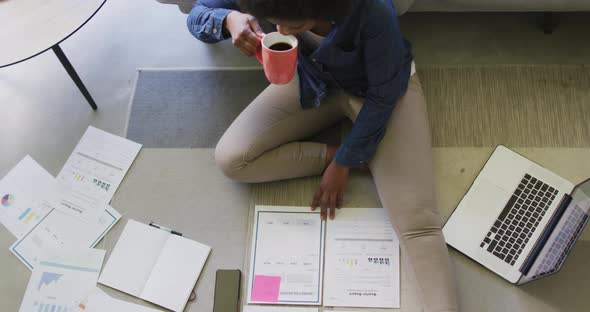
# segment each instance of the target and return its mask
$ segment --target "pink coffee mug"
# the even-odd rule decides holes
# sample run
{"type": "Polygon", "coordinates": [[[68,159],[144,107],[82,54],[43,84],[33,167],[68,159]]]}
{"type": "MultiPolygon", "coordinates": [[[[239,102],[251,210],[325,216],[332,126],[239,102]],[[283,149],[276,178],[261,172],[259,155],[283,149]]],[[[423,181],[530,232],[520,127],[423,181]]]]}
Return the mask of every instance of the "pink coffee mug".
{"type": "Polygon", "coordinates": [[[263,66],[266,77],[272,84],[286,84],[291,81],[294,75],[296,67],[298,55],[297,49],[298,47],[298,40],[293,35],[283,35],[278,32],[267,33],[261,40],[261,43],[256,54],[256,57],[263,66]]]}

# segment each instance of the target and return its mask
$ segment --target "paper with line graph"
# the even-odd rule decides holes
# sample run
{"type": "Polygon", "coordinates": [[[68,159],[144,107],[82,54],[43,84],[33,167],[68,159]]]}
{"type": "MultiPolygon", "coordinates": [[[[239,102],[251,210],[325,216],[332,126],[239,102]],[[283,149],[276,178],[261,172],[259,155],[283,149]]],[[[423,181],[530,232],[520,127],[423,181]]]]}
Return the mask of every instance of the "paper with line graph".
{"type": "Polygon", "coordinates": [[[400,308],[400,269],[399,242],[393,229],[389,222],[385,209],[360,208],[338,209],[335,219],[327,222],[324,279],[324,306],[390,308],[400,308]]]}
{"type": "Polygon", "coordinates": [[[55,207],[64,212],[90,222],[97,219],[102,211],[101,207],[109,203],[141,148],[140,144],[89,126],[60,172],[57,177],[57,181],[62,188],[62,195],[55,207]]]}
{"type": "Polygon", "coordinates": [[[64,312],[73,311],[78,301],[86,294],[95,287],[105,254],[104,250],[86,248],[82,249],[63,249],[49,251],[32,273],[20,307],[20,312],[55,311],[64,312]]]}
{"type": "Polygon", "coordinates": [[[55,209],[51,211],[29,232],[12,244],[10,251],[26,266],[31,270],[35,268],[38,262],[45,254],[46,250],[58,248],[89,248],[94,247],[121,218],[121,214],[109,205],[104,205],[103,210],[100,216],[96,221],[89,223],[55,209]]]}
{"type": "Polygon", "coordinates": [[[51,209],[44,200],[48,195],[57,189],[57,184],[53,176],[46,171],[34,160],[29,156],[25,156],[0,182],[0,221],[12,234],[18,238],[22,237],[34,227],[48,214],[51,209]]]}

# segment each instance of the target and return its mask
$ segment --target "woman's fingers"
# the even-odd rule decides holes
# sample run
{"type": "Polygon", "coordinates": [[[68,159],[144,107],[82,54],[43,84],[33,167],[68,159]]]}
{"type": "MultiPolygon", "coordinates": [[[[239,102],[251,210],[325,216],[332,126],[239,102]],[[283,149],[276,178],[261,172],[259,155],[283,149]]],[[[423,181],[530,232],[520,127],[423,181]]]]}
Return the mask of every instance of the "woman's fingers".
{"type": "Polygon", "coordinates": [[[317,208],[320,203],[321,198],[323,191],[322,193],[321,187],[314,195],[311,206],[312,211],[313,211],[317,208]]]}
{"type": "Polygon", "coordinates": [[[234,40],[234,46],[235,46],[240,49],[241,52],[248,56],[251,56],[255,54],[257,49],[257,41],[252,42],[245,39],[239,39],[241,38],[234,40]]]}
{"type": "Polygon", "coordinates": [[[322,195],[321,202],[321,210],[320,217],[321,215],[321,220],[326,220],[327,216],[327,212],[329,205],[329,194],[328,192],[324,192],[322,195]]]}
{"type": "Polygon", "coordinates": [[[343,191],[337,192],[333,192],[325,191],[320,188],[314,195],[311,205],[311,210],[315,211],[319,205],[321,209],[320,212],[321,219],[324,220],[329,216],[330,220],[335,218],[335,210],[341,208],[343,204],[343,191]]]}
{"type": "Polygon", "coordinates": [[[244,54],[248,56],[252,56],[256,53],[258,45],[260,44],[260,39],[248,25],[242,29],[238,36],[232,39],[233,45],[239,49],[244,54]]]}
{"type": "Polygon", "coordinates": [[[248,20],[248,22],[251,28],[255,33],[258,37],[263,37],[265,34],[258,22],[256,18],[252,17],[248,20]]]}
{"type": "Polygon", "coordinates": [[[331,220],[333,220],[335,216],[335,212],[337,205],[338,195],[337,193],[333,193],[331,194],[330,195],[330,211],[329,216],[331,220]]]}

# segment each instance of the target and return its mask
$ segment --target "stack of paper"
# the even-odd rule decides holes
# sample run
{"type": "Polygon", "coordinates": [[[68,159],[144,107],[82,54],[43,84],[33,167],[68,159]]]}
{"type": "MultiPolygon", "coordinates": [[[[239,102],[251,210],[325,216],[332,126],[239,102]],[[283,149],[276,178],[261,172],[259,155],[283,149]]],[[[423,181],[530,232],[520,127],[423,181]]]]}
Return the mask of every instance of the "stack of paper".
{"type": "Polygon", "coordinates": [[[157,311],[152,309],[143,309],[112,299],[107,300],[103,293],[95,291],[105,252],[93,248],[122,216],[108,204],[140,150],[141,145],[89,126],[56,178],[52,176],[30,157],[26,155],[0,182],[0,221],[18,240],[9,248],[13,254],[33,272],[19,311],[40,311],[65,312],[84,307],[96,311],[157,311]],[[85,296],[87,301],[83,304],[79,301],[85,296]]]}
{"type": "MultiPolygon", "coordinates": [[[[19,311],[69,312],[120,311],[153,312],[157,310],[113,299],[96,287],[105,251],[92,249],[122,216],[109,205],[112,198],[140,150],[141,145],[94,128],[89,127],[55,179],[28,155],[0,181],[0,221],[18,239],[10,248],[11,252],[33,272],[19,311]]],[[[210,251],[209,247],[183,237],[179,233],[159,227],[153,227],[130,220],[120,238],[100,279],[102,283],[175,311],[183,311],[210,251]]]]}
{"type": "Polygon", "coordinates": [[[122,216],[109,205],[110,200],[139,152],[141,145],[97,129],[89,127],[72,153],[57,178],[53,177],[31,158],[27,156],[0,181],[0,221],[18,239],[9,249],[25,265],[32,270],[46,249],[67,247],[94,247],[122,216]]]}

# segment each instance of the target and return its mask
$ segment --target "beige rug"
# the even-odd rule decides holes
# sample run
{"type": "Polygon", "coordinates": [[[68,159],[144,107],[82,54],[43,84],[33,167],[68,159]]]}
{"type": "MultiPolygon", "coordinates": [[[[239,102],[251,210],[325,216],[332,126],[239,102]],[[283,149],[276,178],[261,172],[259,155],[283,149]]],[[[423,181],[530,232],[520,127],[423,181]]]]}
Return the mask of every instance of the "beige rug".
{"type": "Polygon", "coordinates": [[[507,65],[505,66],[424,66],[418,70],[428,103],[433,136],[433,146],[438,147],[473,147],[494,146],[502,144],[512,147],[590,147],[590,65],[573,66],[551,65],[507,65]]]}

